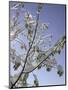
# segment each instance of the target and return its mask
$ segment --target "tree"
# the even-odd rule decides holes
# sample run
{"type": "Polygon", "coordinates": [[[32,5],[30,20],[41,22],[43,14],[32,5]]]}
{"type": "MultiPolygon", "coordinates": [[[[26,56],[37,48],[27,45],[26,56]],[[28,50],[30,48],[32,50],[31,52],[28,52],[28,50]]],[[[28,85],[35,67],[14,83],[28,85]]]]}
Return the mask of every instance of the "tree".
{"type": "Polygon", "coordinates": [[[56,54],[60,54],[64,46],[66,39],[65,35],[64,35],[58,40],[54,46],[47,49],[46,50],[46,45],[49,45],[51,43],[52,35],[50,34],[45,36],[45,35],[42,34],[45,33],[48,29],[48,24],[46,23],[42,23],[39,21],[39,17],[41,12],[43,8],[43,4],[39,3],[37,6],[36,18],[34,19],[33,15],[25,8],[24,1],[23,3],[17,2],[19,3],[13,2],[15,3],[9,2],[11,3],[10,12],[10,65],[13,66],[14,71],[18,71],[21,68],[20,74],[19,72],[13,76],[10,73],[10,88],[21,87],[28,87],[29,85],[32,86],[39,86],[39,80],[38,80],[36,75],[34,73],[33,75],[34,79],[34,83],[35,84],[31,85],[28,83],[27,82],[28,76],[29,78],[29,73],[34,71],[35,69],[39,69],[38,70],[42,68],[43,67],[45,67],[48,72],[51,71],[52,68],[57,68],[57,74],[60,76],[62,76],[64,71],[63,72],[63,67],[60,65],[58,65],[57,61],[55,57],[56,57],[56,54]],[[17,46],[18,44],[21,51],[21,53],[16,51],[17,46]],[[22,17],[24,18],[21,18],[22,22],[21,20],[20,22],[20,17],[22,17]],[[24,42],[26,39],[27,44],[24,42]],[[16,45],[15,49],[13,46],[15,46],[16,45]],[[13,13],[14,10],[14,15],[13,13]],[[22,36],[22,40],[21,38],[22,36]]]}

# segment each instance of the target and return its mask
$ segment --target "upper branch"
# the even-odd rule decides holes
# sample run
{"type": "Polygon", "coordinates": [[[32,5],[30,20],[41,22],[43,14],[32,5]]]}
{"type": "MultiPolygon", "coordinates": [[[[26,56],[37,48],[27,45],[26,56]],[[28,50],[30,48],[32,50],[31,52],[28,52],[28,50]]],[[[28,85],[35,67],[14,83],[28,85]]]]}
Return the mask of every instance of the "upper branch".
{"type": "Polygon", "coordinates": [[[14,84],[12,84],[11,88],[13,88],[20,78],[24,71],[25,66],[27,61],[28,56],[31,49],[36,35],[38,24],[39,18],[39,14],[40,10],[38,9],[37,17],[36,22],[36,24],[34,36],[31,44],[28,51],[27,52],[25,60],[24,65],[20,74],[14,84]]]}
{"type": "Polygon", "coordinates": [[[59,53],[59,51],[63,48],[66,41],[66,37],[64,35],[55,45],[44,53],[44,55],[41,55],[40,60],[40,61],[37,65],[37,66],[32,69],[31,70],[26,72],[25,71],[22,73],[29,73],[33,71],[40,65],[45,61],[51,56],[55,55],[55,54],[59,53]],[[42,57],[44,57],[44,59],[42,61],[42,57]]]}

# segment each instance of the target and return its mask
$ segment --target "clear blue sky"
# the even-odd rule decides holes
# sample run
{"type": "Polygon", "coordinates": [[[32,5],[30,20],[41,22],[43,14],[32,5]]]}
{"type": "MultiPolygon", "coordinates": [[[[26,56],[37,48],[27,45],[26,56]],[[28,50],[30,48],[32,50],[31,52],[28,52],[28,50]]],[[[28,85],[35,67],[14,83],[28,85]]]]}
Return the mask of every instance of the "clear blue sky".
{"type": "MultiPolygon", "coordinates": [[[[52,41],[52,45],[54,45],[57,41],[57,39],[58,41],[60,37],[61,38],[64,34],[65,36],[65,6],[63,5],[47,4],[44,4],[43,7],[42,11],[40,15],[40,21],[43,22],[49,23],[49,27],[47,32],[46,30],[46,35],[51,33],[53,36],[52,41]]],[[[64,69],[64,73],[62,77],[59,77],[56,72],[56,69],[52,69],[52,71],[51,72],[47,72],[45,68],[41,68],[43,69],[33,71],[33,73],[35,73],[36,74],[38,79],[40,83],[40,86],[53,85],[58,85],[65,84],[65,48],[64,48],[59,56],[58,54],[56,58],[56,60],[59,62],[57,63],[62,65],[64,69]]],[[[35,3],[25,3],[25,8],[27,8],[27,9],[31,14],[35,16],[36,14],[36,10],[37,6],[36,8],[37,4],[35,3]]],[[[33,81],[33,77],[31,72],[30,75],[28,79],[28,83],[31,83],[32,85],[33,81]]],[[[20,20],[24,18],[23,17],[21,14],[20,20]]],[[[13,15],[15,13],[13,10],[11,15],[13,15]]],[[[16,50],[18,46],[19,45],[16,45],[16,50]]],[[[10,71],[13,72],[13,70],[10,71]]],[[[18,49],[19,51],[19,48],[18,49]]]]}

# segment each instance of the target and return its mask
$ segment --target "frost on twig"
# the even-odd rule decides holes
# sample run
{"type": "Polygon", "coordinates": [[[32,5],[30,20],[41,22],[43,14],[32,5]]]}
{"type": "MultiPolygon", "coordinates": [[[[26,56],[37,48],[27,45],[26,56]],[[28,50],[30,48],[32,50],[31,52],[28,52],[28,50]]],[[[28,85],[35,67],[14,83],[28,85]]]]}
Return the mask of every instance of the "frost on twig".
{"type": "MultiPolygon", "coordinates": [[[[25,87],[29,85],[27,82],[27,77],[28,79],[29,74],[23,74],[20,78],[18,82],[16,83],[15,87],[25,87]]],[[[10,81],[11,87],[12,85],[16,80],[18,78],[19,74],[15,74],[14,76],[10,76],[10,79],[11,83],[10,81]]]]}
{"type": "MultiPolygon", "coordinates": [[[[52,68],[52,67],[55,68],[57,67],[57,62],[55,58],[54,58],[57,53],[58,55],[60,50],[60,53],[62,48],[63,48],[65,41],[65,36],[64,36],[53,46],[54,47],[42,53],[40,52],[42,51],[39,51],[37,56],[35,57],[34,55],[35,58],[33,59],[37,62],[34,63],[34,68],[29,69],[28,72],[30,72],[34,70],[36,68],[40,65],[42,65],[39,67],[43,67],[44,66],[52,68]],[[31,70],[31,71],[30,71],[30,70],[31,70]]],[[[27,66],[27,65],[26,64],[26,66],[27,66]]],[[[25,72],[25,71],[24,70],[24,72],[25,72]]]]}
{"type": "Polygon", "coordinates": [[[36,75],[34,74],[33,73],[34,79],[33,85],[30,85],[27,81],[28,78],[30,73],[34,71],[35,69],[39,70],[44,67],[45,67],[47,71],[51,71],[52,68],[56,68],[57,70],[57,74],[60,76],[62,76],[64,72],[63,69],[64,68],[60,65],[58,65],[58,60],[57,62],[56,55],[59,54],[59,56],[64,46],[66,39],[65,41],[65,36],[63,36],[57,41],[55,45],[51,46],[48,45],[52,44],[52,40],[53,36],[52,33],[51,33],[47,35],[46,33],[49,28],[48,29],[48,24],[45,22],[43,22],[39,21],[39,17],[43,6],[43,4],[38,4],[37,10],[36,12],[37,16],[38,17],[34,18],[32,13],[27,10],[24,7],[25,6],[24,3],[14,3],[16,4],[12,4],[10,8],[10,13],[13,13],[14,10],[14,14],[11,15],[10,20],[10,43],[11,45],[10,50],[9,54],[10,52],[10,63],[14,64],[13,65],[12,69],[13,67],[14,72],[18,72],[20,66],[21,68],[21,69],[20,73],[17,73],[12,76],[11,74],[10,77],[10,86],[11,88],[20,87],[37,86],[39,86],[39,81],[36,75]],[[22,12],[23,7],[25,9],[25,12],[22,12]],[[14,43],[14,45],[11,44],[14,43]],[[14,46],[14,50],[13,48],[14,46]]]}

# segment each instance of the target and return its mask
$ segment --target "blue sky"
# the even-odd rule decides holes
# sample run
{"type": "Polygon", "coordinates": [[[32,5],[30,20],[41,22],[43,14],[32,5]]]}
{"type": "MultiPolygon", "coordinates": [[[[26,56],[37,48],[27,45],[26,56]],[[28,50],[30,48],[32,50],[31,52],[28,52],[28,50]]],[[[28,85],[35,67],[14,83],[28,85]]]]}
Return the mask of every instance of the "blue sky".
{"type": "MultiPolygon", "coordinates": [[[[45,4],[44,3],[43,8],[40,14],[40,21],[42,22],[49,23],[49,25],[48,29],[45,34],[46,35],[51,33],[53,35],[52,42],[52,47],[57,41],[58,40],[64,35],[65,35],[65,6],[63,5],[59,5],[55,4],[57,5],[53,4],[45,4]]],[[[51,72],[47,72],[46,69],[47,68],[41,68],[43,69],[33,71],[33,73],[34,73],[36,74],[39,81],[40,86],[53,85],[58,85],[65,84],[65,48],[64,48],[61,53],[61,54],[56,56],[56,60],[59,62],[57,63],[62,65],[64,69],[64,73],[62,77],[59,77],[57,74],[56,69],[52,69],[52,70],[51,72]]],[[[33,15],[36,16],[36,14],[37,4],[35,3],[25,3],[24,7],[28,9],[27,10],[33,15]]],[[[32,84],[33,82],[33,77],[31,72],[30,75],[28,79],[28,83],[32,84]]],[[[11,18],[12,16],[12,14],[13,16],[15,12],[13,11],[11,12],[10,10],[11,14],[11,18]]],[[[22,14],[19,20],[23,20],[23,16],[22,14]]],[[[16,46],[16,49],[19,50],[18,48],[19,48],[17,44],[16,46]]],[[[10,72],[13,72],[12,68],[10,72]]],[[[20,50],[19,52],[21,52],[20,50]]]]}

